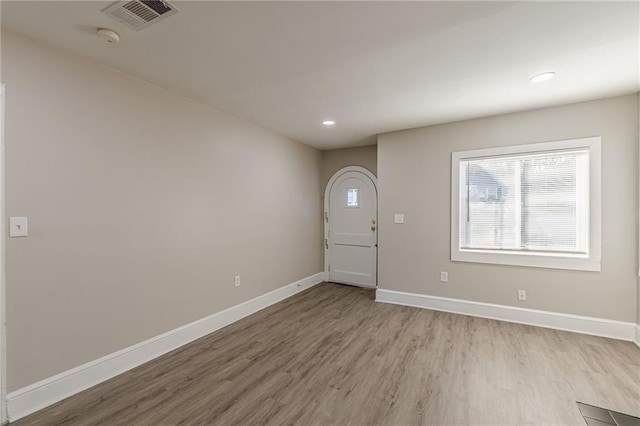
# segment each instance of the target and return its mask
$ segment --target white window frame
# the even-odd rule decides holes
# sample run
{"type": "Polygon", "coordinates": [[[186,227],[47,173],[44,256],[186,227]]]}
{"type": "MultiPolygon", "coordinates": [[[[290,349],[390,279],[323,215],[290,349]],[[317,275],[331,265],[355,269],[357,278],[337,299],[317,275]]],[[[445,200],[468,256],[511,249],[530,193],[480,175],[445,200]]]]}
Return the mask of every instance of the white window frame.
{"type": "Polygon", "coordinates": [[[601,137],[589,137],[585,138],[522,145],[456,152],[452,152],[451,201],[451,261],[481,263],[589,271],[601,271],[601,137]],[[459,241],[460,221],[460,161],[488,157],[506,156],[585,148],[589,150],[589,244],[587,256],[581,256],[544,252],[522,252],[510,253],[502,251],[467,249],[461,250],[459,241]]]}

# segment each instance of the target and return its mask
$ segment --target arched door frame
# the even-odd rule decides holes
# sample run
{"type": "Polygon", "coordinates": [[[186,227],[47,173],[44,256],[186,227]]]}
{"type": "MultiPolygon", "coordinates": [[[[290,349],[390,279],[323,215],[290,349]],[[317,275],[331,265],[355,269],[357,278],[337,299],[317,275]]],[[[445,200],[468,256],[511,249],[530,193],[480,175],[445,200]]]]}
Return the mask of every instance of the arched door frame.
{"type": "MultiPolygon", "coordinates": [[[[372,182],[376,193],[376,201],[378,197],[377,178],[372,172],[365,168],[360,166],[348,166],[339,170],[331,177],[326,186],[324,192],[323,232],[323,246],[324,268],[324,281],[328,281],[329,275],[329,261],[328,250],[329,222],[328,218],[329,210],[329,199],[332,186],[341,175],[348,172],[358,172],[363,174],[369,178],[372,182]]],[[[377,204],[376,207],[376,220],[379,224],[377,217],[377,204]]],[[[376,260],[376,270],[377,268],[377,258],[376,260]]]]}

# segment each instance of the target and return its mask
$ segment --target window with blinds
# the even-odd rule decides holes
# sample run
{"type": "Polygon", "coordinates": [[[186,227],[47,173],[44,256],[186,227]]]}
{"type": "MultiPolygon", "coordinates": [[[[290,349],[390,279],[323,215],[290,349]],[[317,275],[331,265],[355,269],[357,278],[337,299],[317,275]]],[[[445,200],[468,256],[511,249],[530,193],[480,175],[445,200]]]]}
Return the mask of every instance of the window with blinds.
{"type": "MultiPolygon", "coordinates": [[[[599,270],[599,186],[599,137],[586,139],[454,153],[454,195],[457,202],[452,202],[452,227],[458,228],[452,234],[452,259],[474,261],[516,264],[502,259],[512,257],[528,258],[525,266],[561,267],[552,262],[552,266],[544,265],[545,259],[564,258],[574,262],[595,261],[599,270]],[[597,218],[596,253],[592,253],[592,209],[595,205],[597,218]],[[598,190],[597,203],[593,203],[594,186],[598,190]],[[486,256],[480,261],[473,257],[475,253],[486,256]],[[592,166],[596,161],[598,173],[593,173],[592,166]],[[542,258],[541,262],[530,259],[533,257],[542,258]],[[598,182],[592,182],[592,176],[598,177],[598,182]]],[[[585,268],[577,267],[568,268],[594,270],[592,265],[585,268]]]]}
{"type": "Polygon", "coordinates": [[[589,150],[557,152],[467,160],[460,162],[460,193],[461,199],[460,236],[459,244],[462,249],[476,249],[562,252],[586,256],[588,252],[589,160],[589,150]]]}

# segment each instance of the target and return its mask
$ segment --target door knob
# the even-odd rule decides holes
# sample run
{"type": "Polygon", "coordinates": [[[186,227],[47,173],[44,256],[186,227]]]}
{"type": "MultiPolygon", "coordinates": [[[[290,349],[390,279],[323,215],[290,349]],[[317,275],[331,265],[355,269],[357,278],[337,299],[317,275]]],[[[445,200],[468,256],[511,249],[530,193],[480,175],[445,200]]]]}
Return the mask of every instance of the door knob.
{"type": "Polygon", "coordinates": [[[374,225],[372,225],[370,229],[372,230],[370,231],[375,231],[376,230],[376,226],[374,225]]]}

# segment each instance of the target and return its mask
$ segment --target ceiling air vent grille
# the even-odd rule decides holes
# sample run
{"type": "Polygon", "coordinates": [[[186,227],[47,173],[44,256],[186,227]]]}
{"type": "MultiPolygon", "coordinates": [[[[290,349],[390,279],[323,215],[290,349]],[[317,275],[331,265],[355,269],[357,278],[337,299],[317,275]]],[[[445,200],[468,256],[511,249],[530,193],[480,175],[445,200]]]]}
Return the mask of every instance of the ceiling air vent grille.
{"type": "Polygon", "coordinates": [[[103,12],[131,28],[138,31],[147,27],[180,11],[175,6],[164,0],[133,0],[131,1],[118,1],[103,9],[103,12]]]}

